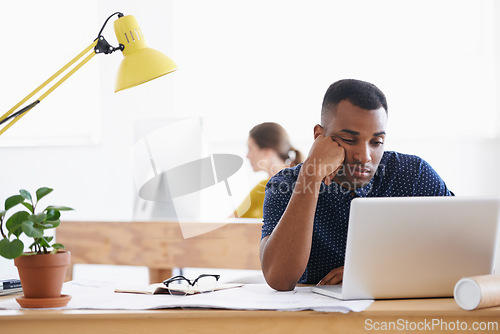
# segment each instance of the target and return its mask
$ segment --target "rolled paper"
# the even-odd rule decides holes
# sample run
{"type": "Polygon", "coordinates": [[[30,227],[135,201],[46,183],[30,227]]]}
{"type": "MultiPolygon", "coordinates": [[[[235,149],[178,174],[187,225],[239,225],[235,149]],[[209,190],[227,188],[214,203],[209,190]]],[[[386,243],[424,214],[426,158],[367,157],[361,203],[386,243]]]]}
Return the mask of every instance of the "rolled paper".
{"type": "Polygon", "coordinates": [[[500,306],[500,275],[483,275],[481,276],[476,276],[460,279],[456,284],[454,290],[454,298],[457,304],[462,308],[466,310],[471,310],[496,306],[500,306]]]}

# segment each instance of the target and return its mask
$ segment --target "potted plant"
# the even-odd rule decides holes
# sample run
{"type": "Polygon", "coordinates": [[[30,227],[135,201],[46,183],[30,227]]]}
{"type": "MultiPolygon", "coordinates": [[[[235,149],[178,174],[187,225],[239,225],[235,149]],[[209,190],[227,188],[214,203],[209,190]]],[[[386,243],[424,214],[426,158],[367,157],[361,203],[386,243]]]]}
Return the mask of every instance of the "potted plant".
{"type": "Polygon", "coordinates": [[[61,295],[62,287],[66,273],[66,269],[70,262],[70,252],[65,250],[62,244],[53,242],[54,237],[45,235],[46,230],[57,228],[60,224],[61,211],[73,210],[72,208],[61,206],[48,206],[43,210],[37,212],[39,201],[54,190],[43,186],[37,190],[35,198],[26,190],[20,190],[18,195],[11,196],[5,200],[5,209],[0,211],[0,231],[1,235],[0,246],[0,256],[9,259],[13,259],[19,273],[24,296],[16,299],[21,306],[30,308],[57,307],[65,306],[69,302],[70,296],[61,295]],[[21,239],[26,240],[26,236],[32,242],[28,247],[30,251],[25,253],[25,244],[21,239]],[[7,216],[10,210],[20,205],[22,209],[7,216]]]}

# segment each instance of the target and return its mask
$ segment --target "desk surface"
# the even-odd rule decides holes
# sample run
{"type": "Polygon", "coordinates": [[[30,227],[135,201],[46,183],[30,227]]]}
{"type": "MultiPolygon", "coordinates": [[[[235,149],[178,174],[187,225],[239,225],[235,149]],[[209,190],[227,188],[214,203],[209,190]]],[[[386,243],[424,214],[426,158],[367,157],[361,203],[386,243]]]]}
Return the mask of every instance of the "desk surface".
{"type": "Polygon", "coordinates": [[[199,332],[210,333],[287,333],[359,333],[378,332],[382,333],[399,332],[426,333],[500,333],[500,307],[471,311],[461,310],[451,298],[427,299],[376,301],[365,312],[344,314],[307,311],[293,312],[265,311],[209,310],[181,310],[177,309],[163,310],[130,311],[90,310],[0,310],[0,327],[4,333],[29,333],[44,325],[52,333],[104,333],[108,334],[119,333],[155,333],[160,332],[183,333],[199,332]]]}
{"type": "MultiPolygon", "coordinates": [[[[471,311],[461,310],[452,299],[417,299],[407,300],[375,301],[365,312],[347,314],[306,311],[295,312],[180,309],[135,311],[81,310],[32,310],[10,311],[0,310],[0,327],[4,333],[28,333],[45,325],[52,334],[63,333],[158,333],[162,332],[183,333],[199,332],[214,333],[301,333],[378,333],[401,332],[424,333],[500,333],[500,307],[471,311]]],[[[57,236],[59,240],[72,248],[74,263],[93,263],[145,265],[158,269],[182,266],[258,269],[260,265],[258,255],[258,247],[251,247],[259,242],[260,228],[259,224],[230,224],[195,238],[184,239],[180,233],[178,225],[166,222],[160,223],[73,222],[66,225],[57,236]],[[88,240],[94,240],[95,244],[88,246],[88,240]],[[130,244],[137,245],[136,249],[130,249],[130,244]],[[135,240],[134,244],[122,241],[135,240]]]]}

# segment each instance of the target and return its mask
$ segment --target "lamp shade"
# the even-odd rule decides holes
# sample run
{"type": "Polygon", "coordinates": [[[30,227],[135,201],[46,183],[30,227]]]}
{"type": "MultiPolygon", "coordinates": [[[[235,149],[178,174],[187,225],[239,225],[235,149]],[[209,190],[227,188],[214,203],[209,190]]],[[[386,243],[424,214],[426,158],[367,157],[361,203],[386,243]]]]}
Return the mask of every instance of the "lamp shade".
{"type": "Polygon", "coordinates": [[[114,27],[118,42],[124,46],[123,52],[124,58],[121,63],[118,71],[115,89],[115,92],[141,84],[177,70],[177,65],[171,59],[162,53],[153,49],[147,47],[145,40],[134,16],[129,15],[121,17],[114,22],[114,27]]]}

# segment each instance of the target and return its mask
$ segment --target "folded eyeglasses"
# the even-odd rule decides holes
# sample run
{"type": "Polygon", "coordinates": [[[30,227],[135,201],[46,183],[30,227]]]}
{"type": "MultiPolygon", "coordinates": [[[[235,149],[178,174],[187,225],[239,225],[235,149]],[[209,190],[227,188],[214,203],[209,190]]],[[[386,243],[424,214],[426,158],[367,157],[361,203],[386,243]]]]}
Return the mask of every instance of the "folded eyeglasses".
{"type": "Polygon", "coordinates": [[[170,295],[190,295],[200,293],[212,292],[216,289],[217,285],[220,275],[208,274],[202,274],[195,279],[191,280],[181,275],[175,276],[163,281],[163,283],[166,287],[170,295]]]}

